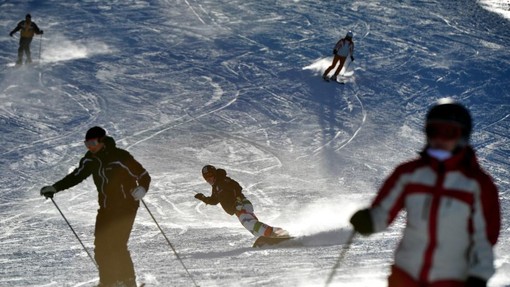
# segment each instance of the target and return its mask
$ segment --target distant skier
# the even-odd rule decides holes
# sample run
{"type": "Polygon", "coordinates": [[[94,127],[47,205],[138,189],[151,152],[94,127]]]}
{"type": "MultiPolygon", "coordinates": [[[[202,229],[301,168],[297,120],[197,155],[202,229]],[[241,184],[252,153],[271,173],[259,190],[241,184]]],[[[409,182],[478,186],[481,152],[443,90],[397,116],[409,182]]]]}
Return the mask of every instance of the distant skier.
{"type": "Polygon", "coordinates": [[[353,35],[352,31],[348,31],[345,37],[339,40],[336,44],[333,50],[334,57],[331,66],[326,69],[323,75],[323,79],[327,81],[330,79],[336,81],[338,76],[342,69],[348,56],[350,56],[351,61],[354,61],[353,52],[354,54],[354,44],[352,39],[353,35]],[[339,61],[340,63],[338,67],[331,78],[328,78],[328,73],[336,66],[339,61]]]}
{"type": "Polygon", "coordinates": [[[130,153],[117,147],[113,138],[107,135],[104,129],[96,126],[89,129],[85,137],[85,145],[88,151],[80,161],[78,168],[51,186],[46,186],[41,189],[41,194],[47,198],[51,197],[58,192],[75,186],[91,175],[97,188],[99,208],[96,219],[95,234],[95,258],[99,267],[100,287],[115,286],[136,287],[136,279],[132,260],[127,245],[140,201],[148,191],[151,178],[142,165],[136,161],[130,153]]]}
{"type": "Polygon", "coordinates": [[[26,64],[30,64],[32,61],[30,49],[30,45],[32,41],[34,34],[41,35],[43,34],[43,30],[40,30],[36,24],[36,23],[31,21],[31,15],[27,14],[24,20],[20,21],[17,25],[14,30],[11,31],[9,35],[12,37],[17,31],[21,31],[20,36],[18,52],[18,58],[15,65],[21,65],[23,58],[23,53],[27,54],[26,55],[26,64]]]}
{"type": "Polygon", "coordinates": [[[390,287],[485,287],[489,278],[495,273],[493,249],[499,236],[501,220],[498,192],[490,176],[485,173],[479,165],[474,151],[469,142],[472,125],[471,115],[465,107],[449,99],[443,99],[430,109],[426,117],[425,131],[427,139],[427,143],[419,158],[399,166],[382,185],[370,208],[360,210],[352,216],[351,222],[357,232],[366,235],[386,229],[402,209],[406,211],[406,223],[402,239],[395,253],[395,258],[388,281],[390,287]]]}
{"type": "Polygon", "coordinates": [[[242,192],[242,188],[239,183],[229,177],[224,169],[217,169],[211,165],[207,165],[202,168],[202,176],[212,187],[212,193],[210,197],[208,197],[201,193],[196,194],[195,197],[207,204],[214,205],[220,203],[225,212],[231,215],[236,215],[243,226],[256,237],[288,237],[288,232],[279,227],[272,227],[259,221],[254,213],[254,210],[251,202],[246,198],[242,192]]]}

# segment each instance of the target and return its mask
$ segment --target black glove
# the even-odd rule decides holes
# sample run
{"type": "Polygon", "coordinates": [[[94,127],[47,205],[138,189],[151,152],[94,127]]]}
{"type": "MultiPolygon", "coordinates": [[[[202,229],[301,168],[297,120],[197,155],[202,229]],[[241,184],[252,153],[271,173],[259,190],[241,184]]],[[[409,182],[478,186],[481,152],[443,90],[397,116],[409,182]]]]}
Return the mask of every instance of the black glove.
{"type": "Polygon", "coordinates": [[[373,233],[374,233],[373,225],[369,209],[364,209],[358,211],[351,217],[350,222],[353,226],[355,231],[363,235],[369,235],[373,233]]]}
{"type": "Polygon", "coordinates": [[[44,33],[43,30],[40,30],[40,33],[38,34],[42,35],[44,33]]]}
{"type": "Polygon", "coordinates": [[[13,37],[14,32],[10,32],[9,35],[11,37],[13,37]]]}
{"type": "Polygon", "coordinates": [[[352,62],[353,60],[354,62],[354,57],[353,56],[350,57],[352,62]]]}
{"type": "Polygon", "coordinates": [[[53,198],[53,195],[58,192],[57,191],[53,186],[44,186],[41,190],[40,192],[41,196],[45,196],[46,200],[48,198],[53,198]]]}
{"type": "Polygon", "coordinates": [[[333,52],[334,55],[338,54],[337,53],[337,49],[334,49],[333,52]]]}
{"type": "Polygon", "coordinates": [[[469,276],[466,282],[465,286],[468,287],[486,287],[487,283],[486,281],[482,279],[477,277],[469,276]]]}
{"type": "Polygon", "coordinates": [[[203,201],[204,201],[205,197],[205,195],[201,193],[199,193],[194,196],[195,198],[200,200],[203,201]]]}

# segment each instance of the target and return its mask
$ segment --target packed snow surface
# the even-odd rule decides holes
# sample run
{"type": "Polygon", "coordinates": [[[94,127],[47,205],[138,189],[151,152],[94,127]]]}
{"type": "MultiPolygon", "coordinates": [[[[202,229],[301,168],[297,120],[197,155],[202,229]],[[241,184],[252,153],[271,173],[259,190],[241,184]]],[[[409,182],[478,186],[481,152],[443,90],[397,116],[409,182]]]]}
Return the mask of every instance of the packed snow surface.
{"type": "MultiPolygon", "coordinates": [[[[0,16],[4,35],[0,40],[0,167],[2,174],[0,181],[0,286],[94,286],[99,281],[96,268],[52,202],[38,195],[41,187],[55,182],[75,168],[86,151],[82,140],[87,129],[99,124],[142,163],[152,176],[151,188],[144,201],[199,286],[323,286],[351,232],[348,220],[354,211],[369,205],[383,179],[401,162],[415,157],[423,145],[423,120],[428,107],[441,97],[451,96],[471,109],[474,120],[472,143],[486,172],[490,173],[499,188],[503,219],[500,239],[495,250],[497,272],[489,283],[490,287],[510,286],[510,68],[510,18],[504,1],[461,0],[455,1],[322,1],[154,0],[98,1],[0,1],[0,16]],[[192,197],[198,192],[209,194],[210,188],[201,177],[200,168],[209,163],[226,169],[230,176],[240,182],[261,221],[287,229],[302,242],[300,247],[252,249],[254,237],[218,206],[207,206],[192,197]],[[349,30],[354,31],[355,61],[344,70],[345,85],[324,82],[320,76],[332,60],[333,45],[349,30]],[[34,38],[31,47],[35,65],[14,69],[19,33],[13,39],[7,35],[28,12],[45,34],[34,38]]],[[[146,210],[141,205],[129,244],[139,282],[152,286],[194,286],[190,278],[146,210]]],[[[368,237],[355,237],[335,271],[332,286],[384,286],[404,222],[402,215],[387,231],[368,237]]],[[[93,234],[98,195],[90,178],[79,185],[56,195],[55,200],[89,252],[93,252],[93,234]]]]}

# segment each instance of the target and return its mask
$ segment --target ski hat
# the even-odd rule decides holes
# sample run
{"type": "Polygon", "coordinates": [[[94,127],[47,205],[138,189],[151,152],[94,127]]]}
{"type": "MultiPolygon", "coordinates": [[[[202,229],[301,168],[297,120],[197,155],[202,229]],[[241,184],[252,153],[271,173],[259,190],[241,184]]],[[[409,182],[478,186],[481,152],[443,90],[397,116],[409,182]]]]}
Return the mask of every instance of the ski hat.
{"type": "Polygon", "coordinates": [[[216,175],[216,171],[217,171],[215,167],[211,165],[205,165],[202,169],[202,175],[204,178],[205,179],[209,177],[214,176],[216,175]]]}
{"type": "Polygon", "coordinates": [[[351,39],[353,38],[353,32],[352,31],[348,31],[346,35],[346,38],[351,39]]]}
{"type": "Polygon", "coordinates": [[[26,14],[25,18],[30,18],[31,20],[31,15],[30,14],[26,14]]]}
{"type": "Polygon", "coordinates": [[[447,123],[456,125],[460,126],[461,130],[461,137],[466,145],[469,141],[470,135],[472,131],[472,119],[469,111],[461,104],[456,102],[450,98],[444,98],[437,101],[435,105],[431,107],[426,116],[425,131],[427,133],[427,129],[431,124],[436,123],[447,123]]]}
{"type": "Polygon", "coordinates": [[[106,131],[102,128],[98,126],[94,126],[87,131],[85,137],[86,140],[98,138],[99,139],[104,138],[102,137],[106,136],[106,131]]]}

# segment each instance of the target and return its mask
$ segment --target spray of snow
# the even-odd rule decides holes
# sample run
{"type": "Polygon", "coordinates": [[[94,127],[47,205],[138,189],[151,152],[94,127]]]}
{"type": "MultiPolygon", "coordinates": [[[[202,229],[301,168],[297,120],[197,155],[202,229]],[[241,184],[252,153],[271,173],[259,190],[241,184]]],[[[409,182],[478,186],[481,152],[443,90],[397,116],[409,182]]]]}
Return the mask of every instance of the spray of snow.
{"type": "Polygon", "coordinates": [[[55,62],[86,58],[94,55],[111,53],[114,50],[106,44],[102,42],[89,39],[85,39],[77,41],[72,41],[61,35],[56,34],[49,38],[42,40],[44,44],[41,59],[43,63],[55,62]]]}
{"type": "Polygon", "coordinates": [[[333,201],[330,199],[322,199],[301,208],[294,221],[287,224],[286,225],[291,233],[300,236],[304,236],[333,230],[348,226],[348,220],[355,211],[359,205],[351,202],[342,203],[339,201],[333,201]],[[342,206],[341,210],[338,206],[342,206]]]}

